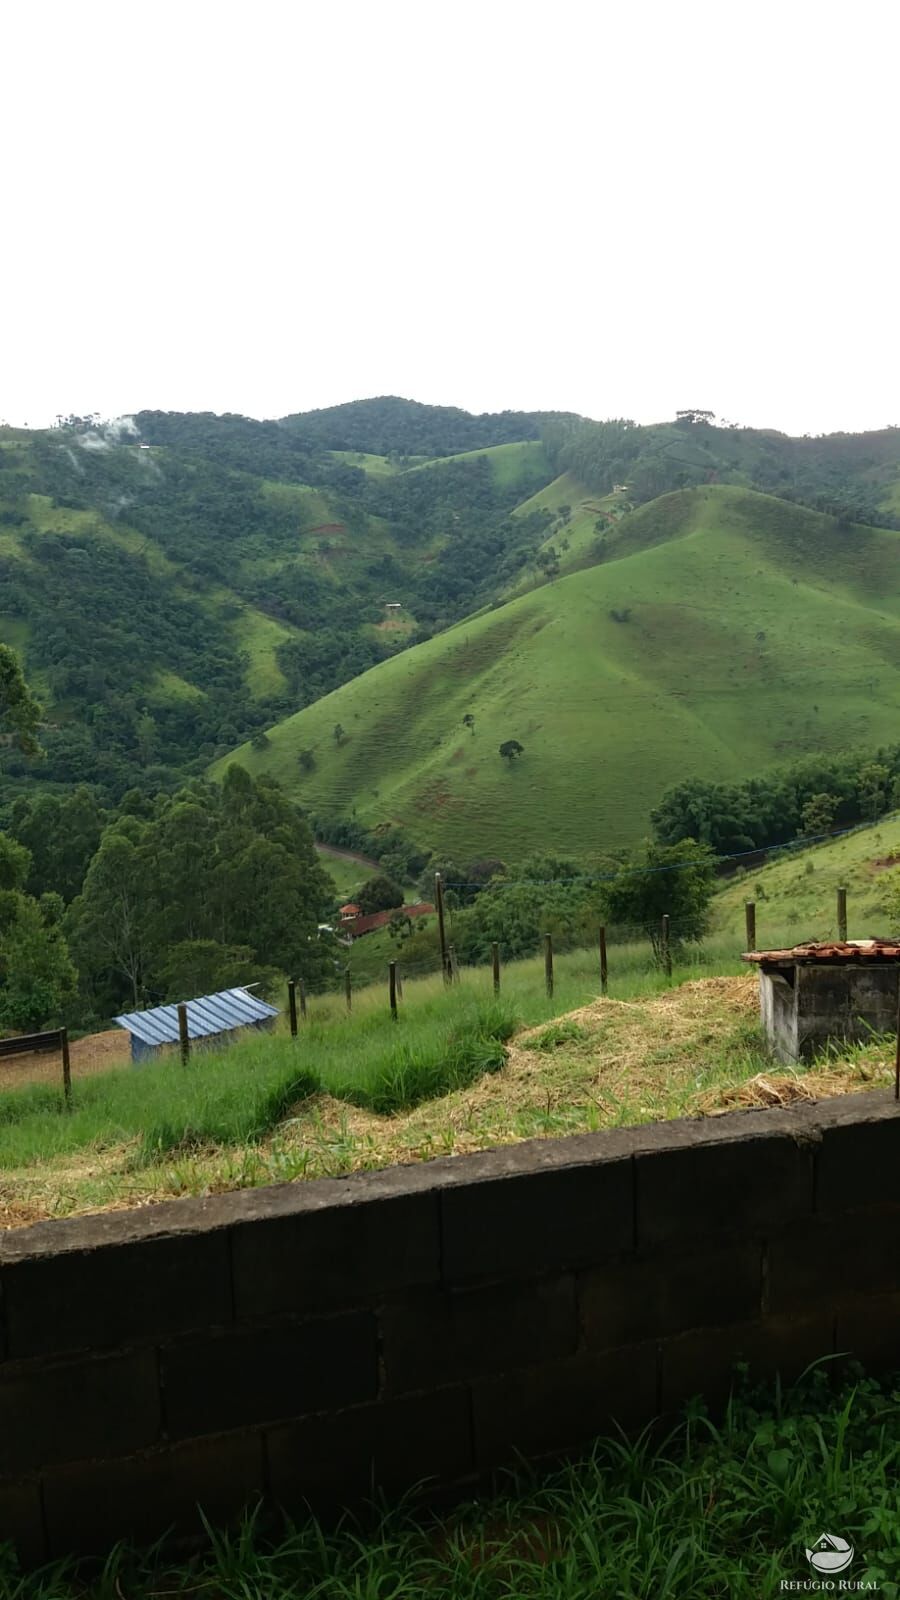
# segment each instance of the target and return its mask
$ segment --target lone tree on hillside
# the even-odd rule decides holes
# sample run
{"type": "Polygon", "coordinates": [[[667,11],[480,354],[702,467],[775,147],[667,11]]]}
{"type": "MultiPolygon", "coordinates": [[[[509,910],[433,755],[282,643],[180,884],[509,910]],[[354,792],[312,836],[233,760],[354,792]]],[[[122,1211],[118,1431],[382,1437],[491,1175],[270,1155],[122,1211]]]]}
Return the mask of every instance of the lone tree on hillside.
{"type": "Polygon", "coordinates": [[[339,723],[333,727],[333,736],[336,742],[339,746],[344,740],[345,736],[345,732],[341,724],[339,723]]]}
{"type": "Polygon", "coordinates": [[[24,753],[33,756],[41,755],[37,740],[37,732],[42,718],[42,709],[32,696],[25,681],[18,659],[13,651],[7,646],[0,644],[0,731],[11,731],[15,742],[24,753]]]}
{"type": "Polygon", "coordinates": [[[518,756],[524,752],[524,747],[517,739],[510,739],[503,742],[499,748],[499,754],[505,759],[512,763],[518,756]]]}
{"type": "Polygon", "coordinates": [[[475,716],[471,713],[467,713],[463,716],[462,721],[463,725],[469,728],[471,733],[474,735],[475,725],[475,716]]]}
{"type": "Polygon", "coordinates": [[[601,885],[600,900],[607,924],[626,924],[640,929],[652,943],[657,959],[661,950],[663,914],[669,914],[673,945],[699,941],[708,929],[709,909],[715,882],[715,855],[709,846],[687,838],[672,847],[649,842],[627,862],[616,876],[601,885]]]}

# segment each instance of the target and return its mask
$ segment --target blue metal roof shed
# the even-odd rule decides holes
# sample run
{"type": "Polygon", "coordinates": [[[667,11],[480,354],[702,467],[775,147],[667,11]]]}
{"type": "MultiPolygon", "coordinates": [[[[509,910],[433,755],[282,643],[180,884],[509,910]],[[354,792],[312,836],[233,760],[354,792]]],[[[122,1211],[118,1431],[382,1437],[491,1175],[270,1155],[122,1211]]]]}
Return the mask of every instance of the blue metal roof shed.
{"type": "MultiPolygon", "coordinates": [[[[188,1033],[191,1040],[213,1039],[245,1027],[268,1027],[279,1013],[278,1009],[242,988],[235,988],[186,1002],[188,1033]]],[[[131,1034],[131,1061],[144,1060],[155,1055],[161,1046],[179,1043],[178,1007],[175,1003],[146,1010],[117,1016],[113,1020],[131,1034]]]]}

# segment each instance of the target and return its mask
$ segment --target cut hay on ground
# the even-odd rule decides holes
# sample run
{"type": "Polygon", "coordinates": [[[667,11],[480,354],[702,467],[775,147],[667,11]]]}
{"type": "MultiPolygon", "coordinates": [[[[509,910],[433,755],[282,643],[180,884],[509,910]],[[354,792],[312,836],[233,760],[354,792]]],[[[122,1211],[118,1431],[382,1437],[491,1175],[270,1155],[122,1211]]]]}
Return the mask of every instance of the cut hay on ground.
{"type": "Polygon", "coordinates": [[[890,1082],[893,1054],[882,1041],[794,1072],[772,1064],[759,1028],[757,978],[753,974],[688,982],[652,998],[629,1001],[602,998],[545,1024],[522,1031],[511,1041],[503,1069],[470,1086],[393,1116],[381,1116],[325,1093],[306,1099],[270,1136],[253,1146],[202,1148],[152,1164],[137,1161],[135,1140],[5,1173],[0,1180],[0,1221],[9,1228],[45,1217],[139,1206],[174,1196],[215,1193],[269,1182],[326,1176],[477,1151],[526,1139],[644,1123],[682,1116],[715,1116],[740,1107],[784,1106],[799,1100],[813,1101],[890,1082]]]}

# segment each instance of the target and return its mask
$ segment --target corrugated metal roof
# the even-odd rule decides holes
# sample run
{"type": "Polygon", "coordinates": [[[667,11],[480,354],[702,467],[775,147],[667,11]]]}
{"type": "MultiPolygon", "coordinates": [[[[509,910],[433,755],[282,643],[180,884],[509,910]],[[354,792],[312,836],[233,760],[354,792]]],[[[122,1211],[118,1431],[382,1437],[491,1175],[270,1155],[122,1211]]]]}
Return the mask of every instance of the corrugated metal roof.
{"type": "MultiPolygon", "coordinates": [[[[189,1001],[186,1005],[189,1037],[193,1039],[211,1036],[279,1015],[278,1009],[241,988],[235,988],[189,1001]]],[[[114,1017],[114,1021],[148,1045],[179,1042],[178,1005],[172,1004],[114,1017]]]]}
{"type": "Polygon", "coordinates": [[[811,942],[786,949],[750,952],[743,955],[742,959],[756,963],[769,963],[812,962],[819,961],[836,962],[860,959],[881,960],[900,960],[900,940],[890,939],[871,939],[867,940],[811,942]]]}

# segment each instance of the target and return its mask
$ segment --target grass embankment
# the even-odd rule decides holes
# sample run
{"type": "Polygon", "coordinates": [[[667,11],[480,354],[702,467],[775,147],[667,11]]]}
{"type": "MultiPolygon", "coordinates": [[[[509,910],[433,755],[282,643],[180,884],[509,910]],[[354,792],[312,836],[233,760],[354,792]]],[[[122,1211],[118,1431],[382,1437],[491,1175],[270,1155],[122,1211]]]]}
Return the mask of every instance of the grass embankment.
{"type": "Polygon", "coordinates": [[[489,972],[464,969],[461,983],[448,991],[439,976],[407,982],[398,1023],[391,1021],[383,986],[358,992],[349,1017],[339,994],[315,997],[299,1038],[248,1036],[225,1052],[196,1053],[186,1070],[174,1059],[75,1079],[73,1112],[65,1113],[58,1088],[43,1084],[0,1093],[0,1219],[11,1225],[45,1217],[280,1181],[325,1176],[467,1152],[538,1136],[558,1135],[832,1094],[889,1082],[893,1048],[878,1038],[810,1070],[773,1068],[759,1031],[755,981],[731,950],[705,952],[704,963],[675,969],[672,988],[658,970],[647,970],[647,947],[635,945],[611,950],[611,995],[599,999],[595,952],[575,952],[557,959],[554,998],[545,994],[541,960],[523,961],[504,969],[502,996],[494,1000],[489,972]]]}
{"type": "Polygon", "coordinates": [[[896,579],[900,533],[857,527],[851,540],[827,517],[748,490],[711,487],[668,495],[624,517],[610,533],[607,559],[465,621],[368,671],[270,730],[268,749],[241,746],[237,756],[252,772],[271,772],[318,813],[356,814],[362,822],[396,821],[424,844],[464,860],[476,847],[514,863],[536,847],[591,860],[648,832],[649,813],[664,787],[691,776],[737,780],[804,753],[872,747],[896,735],[900,685],[893,667],[900,645],[900,592],[896,579]],[[822,682],[822,640],[841,639],[841,648],[829,658],[827,689],[822,682]],[[498,756],[499,745],[518,738],[525,753],[512,765],[498,756]],[[303,747],[315,750],[316,769],[301,779],[296,757],[303,747]],[[336,745],[332,730],[339,721],[347,736],[336,745]],[[467,712],[475,716],[474,734],[461,725],[467,712]]]}
{"type": "Polygon", "coordinates": [[[836,891],[839,886],[848,887],[848,935],[851,939],[896,934],[899,917],[892,904],[900,887],[900,812],[895,812],[878,823],[798,851],[775,855],[767,866],[742,873],[716,896],[712,906],[715,937],[743,937],[745,901],[756,901],[757,941],[761,948],[773,948],[778,944],[837,937],[836,891]]]}
{"type": "Polygon", "coordinates": [[[852,1581],[894,1600],[900,1591],[900,1521],[895,1483],[900,1447],[900,1408],[896,1383],[851,1375],[832,1376],[820,1365],[791,1389],[738,1386],[721,1427],[710,1421],[699,1402],[687,1407],[684,1421],[661,1442],[615,1436],[601,1439],[584,1459],[549,1472],[533,1469],[507,1481],[504,1492],[435,1514],[400,1505],[361,1525],[349,1520],[333,1532],[308,1519],[288,1526],[250,1517],[234,1533],[213,1533],[206,1549],[186,1564],[173,1566],[155,1552],[142,1556],[118,1546],[98,1578],[81,1581],[63,1564],[23,1579],[0,1557],[0,1600],[88,1600],[88,1596],[228,1600],[364,1600],[440,1595],[445,1600],[698,1600],[774,1600],[786,1581],[801,1587],[811,1579],[805,1552],[825,1529],[837,1531],[854,1546],[852,1581]]]}

